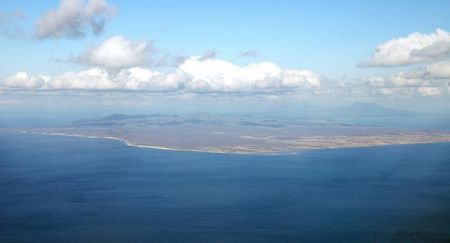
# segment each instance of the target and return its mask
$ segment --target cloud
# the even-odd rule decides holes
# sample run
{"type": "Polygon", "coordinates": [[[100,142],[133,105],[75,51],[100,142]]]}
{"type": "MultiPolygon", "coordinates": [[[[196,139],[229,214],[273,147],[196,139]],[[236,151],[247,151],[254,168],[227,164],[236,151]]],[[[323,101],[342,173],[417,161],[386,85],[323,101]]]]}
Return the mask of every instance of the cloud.
{"type": "Polygon", "coordinates": [[[428,97],[435,96],[439,96],[441,92],[439,88],[435,87],[419,87],[417,90],[417,92],[423,96],[428,97]]]}
{"type": "Polygon", "coordinates": [[[185,84],[190,90],[205,91],[230,92],[251,91],[259,90],[259,91],[287,90],[299,88],[309,89],[320,86],[320,76],[308,70],[283,70],[275,64],[268,62],[264,62],[241,67],[226,61],[215,59],[208,59],[203,61],[201,57],[195,56],[188,59],[179,66],[178,70],[187,75],[189,82],[185,84]]]}
{"type": "Polygon", "coordinates": [[[418,63],[434,61],[449,55],[450,53],[450,33],[441,29],[436,29],[435,32],[428,34],[424,34],[416,32],[404,37],[393,39],[379,45],[369,60],[363,61],[359,66],[366,67],[372,67],[379,66],[383,67],[400,66],[408,65],[418,63]]]}
{"type": "Polygon", "coordinates": [[[413,71],[415,72],[400,73],[396,75],[385,77],[369,77],[364,79],[364,84],[368,87],[371,94],[387,96],[420,96],[425,97],[438,96],[447,93],[446,88],[449,84],[448,80],[430,76],[426,72],[420,71],[413,71]]]}
{"type": "Polygon", "coordinates": [[[239,57],[255,57],[259,56],[259,54],[257,50],[251,49],[253,50],[240,51],[238,54],[239,57]]]}
{"type": "Polygon", "coordinates": [[[40,75],[38,76],[30,76],[25,72],[18,72],[18,73],[12,76],[7,78],[4,82],[4,86],[13,88],[26,89],[38,89],[42,87],[47,82],[49,78],[45,76],[40,75]]]}
{"type": "Polygon", "coordinates": [[[438,79],[450,79],[450,61],[441,61],[443,62],[439,62],[433,63],[425,67],[425,71],[424,71],[423,75],[425,78],[438,79]]]}
{"type": "Polygon", "coordinates": [[[217,52],[214,50],[208,50],[202,54],[200,58],[201,62],[202,61],[210,59],[215,59],[217,56],[217,52]]]}
{"type": "Polygon", "coordinates": [[[90,32],[97,36],[103,31],[105,24],[116,14],[116,8],[108,3],[104,0],[89,0],[86,2],[83,0],[61,0],[60,5],[57,9],[51,10],[42,15],[37,21],[35,27],[35,35],[38,39],[53,38],[81,38],[87,36],[90,32]]]}
{"type": "Polygon", "coordinates": [[[112,81],[109,74],[104,70],[97,68],[92,68],[87,70],[76,73],[72,72],[68,72],[50,79],[41,87],[44,89],[50,89],[73,90],[109,90],[116,89],[117,87],[116,83],[112,81]]]}
{"type": "Polygon", "coordinates": [[[115,78],[116,82],[121,83],[120,88],[124,90],[145,91],[176,91],[181,89],[185,78],[181,72],[177,72],[166,74],[149,70],[144,68],[135,67],[126,70],[122,70],[115,78]]]}
{"type": "Polygon", "coordinates": [[[450,33],[441,29],[436,29],[435,32],[429,34],[413,33],[405,37],[390,40],[379,45],[371,58],[360,65],[365,66],[380,66],[384,67],[397,66],[401,66],[420,63],[429,63],[412,71],[402,72],[395,75],[387,76],[374,76],[363,79],[364,86],[368,88],[368,95],[397,96],[411,96],[432,97],[450,94],[448,88],[450,77],[450,62],[441,60],[450,55],[450,33]]]}
{"type": "Polygon", "coordinates": [[[200,55],[189,58],[172,72],[163,73],[140,67],[132,67],[123,69],[119,71],[111,71],[107,69],[97,67],[79,72],[68,72],[52,77],[40,75],[34,76],[21,72],[6,79],[2,85],[4,89],[29,90],[107,90],[130,91],[173,92],[196,93],[231,93],[252,94],[256,92],[269,94],[278,93],[308,92],[320,88],[322,77],[314,72],[306,70],[283,69],[272,63],[266,62],[252,64],[242,67],[223,60],[213,59],[202,60],[200,55]]]}
{"type": "Polygon", "coordinates": [[[178,66],[186,61],[186,60],[190,57],[181,53],[178,53],[172,56],[172,62],[169,64],[172,66],[178,66]]]}
{"type": "Polygon", "coordinates": [[[84,89],[110,89],[115,87],[115,84],[111,82],[107,73],[103,70],[96,68],[76,73],[72,72],[68,72],[58,76],[53,77],[49,77],[41,75],[35,76],[31,76],[24,72],[20,72],[6,79],[3,85],[14,89],[35,90],[68,90],[75,89],[73,90],[84,89]]]}
{"type": "Polygon", "coordinates": [[[77,63],[109,69],[120,69],[138,66],[145,66],[151,64],[151,54],[155,53],[157,50],[151,42],[140,40],[142,41],[133,41],[119,35],[110,38],[106,40],[99,45],[85,51],[85,53],[79,56],[76,61],[77,63]]]}
{"type": "Polygon", "coordinates": [[[20,72],[5,79],[0,86],[0,90],[26,90],[33,91],[46,90],[51,91],[66,90],[147,92],[182,95],[188,94],[217,96],[222,95],[263,96],[268,97],[329,97],[340,98],[363,97],[436,97],[450,94],[450,82],[449,63],[445,61],[431,64],[422,68],[389,76],[374,76],[357,79],[330,80],[310,70],[284,69],[273,63],[269,62],[252,63],[245,66],[240,66],[224,60],[216,59],[204,59],[200,56],[192,56],[169,72],[160,72],[146,67],[138,66],[116,69],[101,67],[94,67],[78,72],[67,72],[51,77],[43,75],[31,75],[24,72],[20,72]]]}
{"type": "Polygon", "coordinates": [[[135,67],[135,68],[126,69],[112,74],[105,70],[100,68],[92,68],[78,72],[67,72],[53,77],[35,76],[28,75],[28,73],[20,72],[6,79],[3,85],[4,88],[12,90],[31,90],[35,91],[44,90],[67,90],[118,91],[164,91],[177,89],[181,79],[174,74],[165,75],[161,73],[142,68],[135,67]]]}

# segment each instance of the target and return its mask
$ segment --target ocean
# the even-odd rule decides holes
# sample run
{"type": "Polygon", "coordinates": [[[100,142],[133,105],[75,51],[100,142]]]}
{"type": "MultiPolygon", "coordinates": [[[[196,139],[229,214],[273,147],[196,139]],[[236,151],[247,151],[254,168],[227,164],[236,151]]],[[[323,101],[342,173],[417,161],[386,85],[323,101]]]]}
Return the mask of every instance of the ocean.
{"type": "Polygon", "coordinates": [[[387,146],[364,148],[312,150],[283,155],[238,155],[167,151],[130,147],[119,141],[42,135],[0,134],[0,242],[450,242],[450,143],[387,146]]]}

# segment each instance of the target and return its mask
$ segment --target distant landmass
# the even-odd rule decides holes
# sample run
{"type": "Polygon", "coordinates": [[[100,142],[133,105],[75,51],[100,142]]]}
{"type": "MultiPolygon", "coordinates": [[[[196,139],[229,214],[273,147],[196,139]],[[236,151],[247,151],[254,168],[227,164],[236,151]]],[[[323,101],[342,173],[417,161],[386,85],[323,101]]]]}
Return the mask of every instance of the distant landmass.
{"type": "Polygon", "coordinates": [[[375,103],[355,102],[350,105],[338,108],[322,110],[312,117],[317,119],[319,118],[344,123],[354,124],[375,125],[385,127],[397,128],[443,130],[450,131],[450,114],[423,113],[396,109],[387,107],[375,103]]]}
{"type": "MultiPolygon", "coordinates": [[[[64,126],[5,129],[1,131],[12,131],[28,133],[113,139],[122,141],[131,146],[162,149],[223,153],[277,153],[294,152],[307,149],[358,147],[403,144],[446,142],[450,142],[450,132],[446,131],[415,129],[404,129],[366,124],[348,123],[331,119],[292,119],[243,116],[216,115],[204,114],[180,115],[153,114],[142,115],[113,114],[104,117],[74,121],[72,124],[64,126]]],[[[358,102],[335,111],[341,114],[373,113],[380,114],[398,114],[400,111],[373,104],[358,102]]]]}
{"type": "Polygon", "coordinates": [[[377,104],[373,103],[359,102],[355,102],[350,105],[342,108],[330,109],[329,111],[335,114],[335,115],[346,116],[350,115],[355,116],[411,116],[416,115],[415,113],[408,111],[401,110],[390,108],[377,104]]]}

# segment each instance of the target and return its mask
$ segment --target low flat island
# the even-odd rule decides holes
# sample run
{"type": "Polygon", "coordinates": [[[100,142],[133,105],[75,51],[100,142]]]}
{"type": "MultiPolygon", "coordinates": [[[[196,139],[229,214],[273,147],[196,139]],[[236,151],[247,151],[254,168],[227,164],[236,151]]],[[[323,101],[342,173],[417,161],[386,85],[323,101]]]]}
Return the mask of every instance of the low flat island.
{"type": "Polygon", "coordinates": [[[22,128],[18,129],[4,129],[4,131],[13,131],[27,133],[112,139],[123,141],[130,146],[172,150],[223,153],[253,154],[258,153],[286,153],[309,149],[362,147],[388,145],[446,142],[450,142],[450,131],[422,130],[391,128],[371,125],[349,124],[323,120],[305,120],[270,118],[245,117],[210,115],[125,115],[115,114],[103,118],[80,120],[66,126],[22,128]]]}

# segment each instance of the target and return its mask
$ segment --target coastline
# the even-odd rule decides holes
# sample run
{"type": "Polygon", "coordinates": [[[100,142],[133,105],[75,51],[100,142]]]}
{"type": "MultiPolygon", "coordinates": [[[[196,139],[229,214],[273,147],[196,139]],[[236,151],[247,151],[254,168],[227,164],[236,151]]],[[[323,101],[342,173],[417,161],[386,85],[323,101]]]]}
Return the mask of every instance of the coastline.
{"type": "Polygon", "coordinates": [[[226,150],[221,151],[213,150],[189,149],[176,148],[159,146],[141,144],[137,144],[123,138],[110,136],[98,136],[92,135],[72,134],[56,132],[33,132],[21,130],[22,131],[17,131],[22,134],[41,135],[57,136],[72,137],[92,139],[104,139],[118,141],[124,143],[126,146],[131,147],[148,149],[161,150],[171,151],[186,152],[205,153],[214,154],[224,154],[247,155],[280,155],[295,154],[302,151],[312,150],[329,149],[364,148],[376,147],[389,146],[402,145],[425,144],[442,143],[446,143],[450,142],[450,141],[439,141],[407,142],[397,143],[375,144],[360,145],[336,146],[310,147],[306,148],[300,148],[296,150],[276,151],[258,151],[252,152],[233,150],[226,150]]]}
{"type": "Polygon", "coordinates": [[[228,152],[213,151],[201,150],[172,148],[168,147],[156,146],[149,145],[135,144],[126,139],[120,138],[119,137],[105,136],[82,135],[80,134],[70,134],[54,132],[35,132],[21,131],[19,132],[23,134],[42,135],[58,136],[71,137],[85,138],[92,139],[102,139],[113,140],[118,141],[123,143],[129,147],[133,147],[150,149],[161,150],[173,151],[190,152],[213,153],[224,154],[228,154],[228,152]]]}

